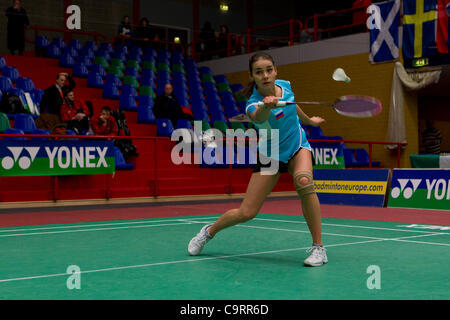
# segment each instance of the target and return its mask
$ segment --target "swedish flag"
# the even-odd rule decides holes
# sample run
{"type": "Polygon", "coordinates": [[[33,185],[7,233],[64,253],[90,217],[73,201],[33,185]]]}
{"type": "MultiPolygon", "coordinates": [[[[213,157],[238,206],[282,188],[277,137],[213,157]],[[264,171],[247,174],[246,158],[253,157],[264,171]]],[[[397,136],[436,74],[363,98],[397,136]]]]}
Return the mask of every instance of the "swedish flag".
{"type": "Polygon", "coordinates": [[[404,7],[403,26],[403,55],[408,58],[417,58],[431,56],[436,53],[436,32],[437,10],[437,0],[404,0],[403,3],[404,7]]]}

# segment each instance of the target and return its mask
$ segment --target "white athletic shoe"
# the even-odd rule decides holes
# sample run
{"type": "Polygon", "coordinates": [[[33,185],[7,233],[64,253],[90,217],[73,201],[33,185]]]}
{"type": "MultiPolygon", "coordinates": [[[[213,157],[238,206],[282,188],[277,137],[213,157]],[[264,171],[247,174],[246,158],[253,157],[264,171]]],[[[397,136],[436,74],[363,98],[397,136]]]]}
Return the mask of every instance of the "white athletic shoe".
{"type": "Polygon", "coordinates": [[[326,249],[323,247],[317,246],[313,246],[305,251],[309,252],[307,253],[311,252],[311,254],[308,258],[304,260],[304,265],[307,266],[314,266],[312,267],[318,266],[322,266],[322,265],[327,263],[328,259],[326,253],[326,249]]]}
{"type": "Polygon", "coordinates": [[[188,247],[188,251],[190,255],[194,256],[199,254],[200,253],[207,242],[213,238],[209,236],[206,231],[208,227],[209,227],[213,224],[207,224],[209,225],[205,225],[195,237],[190,240],[188,247]]]}

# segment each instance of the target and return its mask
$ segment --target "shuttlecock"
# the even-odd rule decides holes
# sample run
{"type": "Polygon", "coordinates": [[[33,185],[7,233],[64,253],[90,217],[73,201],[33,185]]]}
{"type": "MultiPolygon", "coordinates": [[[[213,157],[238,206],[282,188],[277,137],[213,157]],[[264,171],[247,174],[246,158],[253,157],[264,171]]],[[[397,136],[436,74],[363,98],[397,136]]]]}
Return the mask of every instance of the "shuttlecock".
{"type": "Polygon", "coordinates": [[[344,70],[341,68],[337,68],[334,72],[332,78],[336,81],[343,81],[347,83],[351,81],[351,79],[346,75],[344,70]]]}

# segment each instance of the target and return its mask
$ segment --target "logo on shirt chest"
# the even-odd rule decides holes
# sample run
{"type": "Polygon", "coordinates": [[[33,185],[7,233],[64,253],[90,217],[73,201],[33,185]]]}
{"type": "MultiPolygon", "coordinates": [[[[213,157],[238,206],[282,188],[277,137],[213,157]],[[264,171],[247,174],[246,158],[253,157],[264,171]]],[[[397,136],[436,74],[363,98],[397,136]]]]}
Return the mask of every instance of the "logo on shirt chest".
{"type": "Polygon", "coordinates": [[[284,114],[283,110],[279,109],[281,110],[279,110],[275,112],[274,113],[275,118],[278,120],[282,118],[282,116],[283,118],[285,114],[284,114]]]}

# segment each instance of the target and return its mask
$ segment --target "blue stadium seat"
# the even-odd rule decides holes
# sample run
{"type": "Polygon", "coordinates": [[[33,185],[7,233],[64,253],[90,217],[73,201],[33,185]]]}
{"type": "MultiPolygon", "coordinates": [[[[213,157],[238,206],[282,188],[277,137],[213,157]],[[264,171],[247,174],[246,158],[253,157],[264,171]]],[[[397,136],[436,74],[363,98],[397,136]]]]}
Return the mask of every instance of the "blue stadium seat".
{"type": "Polygon", "coordinates": [[[120,95],[119,91],[118,86],[115,85],[110,83],[105,83],[103,91],[103,98],[106,99],[120,99],[120,95]]]}
{"type": "Polygon", "coordinates": [[[26,92],[32,92],[35,88],[32,79],[23,77],[21,77],[17,80],[16,84],[16,88],[18,88],[23,90],[26,92]]]}
{"type": "Polygon", "coordinates": [[[121,95],[132,96],[135,98],[139,95],[138,94],[136,88],[134,86],[127,84],[123,84],[121,87],[121,95]]]}
{"type": "MultiPolygon", "coordinates": [[[[42,129],[35,129],[31,131],[31,134],[38,135],[48,135],[50,134],[50,130],[42,129]]],[[[36,140],[40,141],[47,140],[50,138],[38,137],[34,137],[36,138],[31,138],[31,140],[36,140]]]]}
{"type": "Polygon", "coordinates": [[[67,53],[65,53],[61,55],[59,59],[59,66],[66,68],[72,68],[75,64],[75,60],[73,56],[67,53]]]}
{"type": "Polygon", "coordinates": [[[128,47],[126,45],[120,44],[116,44],[114,48],[114,52],[119,53],[124,53],[126,56],[128,53],[128,47]]]}
{"type": "Polygon", "coordinates": [[[95,57],[95,52],[92,48],[88,47],[84,47],[80,50],[79,55],[81,57],[89,57],[90,59],[94,59],[95,57]]]}
{"type": "Polygon", "coordinates": [[[20,88],[12,88],[8,90],[8,92],[22,98],[24,97],[24,90],[20,88]]]}
{"type": "Polygon", "coordinates": [[[13,88],[13,84],[10,78],[9,77],[1,76],[0,77],[0,90],[4,92],[5,92],[13,88]]]}
{"type": "Polygon", "coordinates": [[[40,104],[42,97],[44,93],[44,90],[42,89],[34,89],[32,90],[31,91],[31,96],[35,104],[40,104]]]}
{"type": "Polygon", "coordinates": [[[102,78],[106,77],[107,73],[105,69],[102,65],[98,64],[93,64],[87,69],[89,69],[91,73],[95,73],[99,74],[102,78]]]}
{"type": "Polygon", "coordinates": [[[84,44],[84,48],[91,48],[94,52],[98,50],[98,46],[97,46],[96,42],[92,41],[85,41],[84,44]]]}
{"type": "Polygon", "coordinates": [[[218,75],[214,76],[214,78],[217,84],[218,83],[228,83],[228,81],[226,77],[227,76],[221,75],[218,75]]]}
{"type": "Polygon", "coordinates": [[[102,76],[98,73],[94,72],[89,72],[88,77],[87,86],[91,88],[103,88],[103,80],[102,76]]]}
{"type": "MultiPolygon", "coordinates": [[[[22,130],[14,128],[7,128],[6,130],[5,128],[4,134],[24,134],[24,132],[22,130]]],[[[27,140],[27,138],[25,137],[5,137],[4,140],[27,140]]]]}
{"type": "Polygon", "coordinates": [[[143,61],[154,61],[157,55],[156,51],[152,48],[145,48],[144,51],[143,57],[143,61]]]}
{"type": "Polygon", "coordinates": [[[65,39],[59,38],[53,38],[52,42],[51,43],[51,44],[56,46],[62,51],[65,47],[66,49],[66,44],[64,40],[65,39]]]}
{"type": "Polygon", "coordinates": [[[50,45],[46,47],[46,56],[49,58],[60,58],[61,54],[61,49],[57,46],[54,44],[50,44],[50,45]]]}
{"type": "Polygon", "coordinates": [[[183,54],[179,51],[174,50],[171,54],[171,60],[172,64],[179,64],[183,63],[184,59],[184,58],[183,54]]]}
{"type": "Polygon", "coordinates": [[[103,50],[111,54],[112,52],[113,54],[114,50],[111,44],[107,42],[104,42],[100,44],[100,48],[98,49],[103,50]]]}
{"type": "Polygon", "coordinates": [[[140,64],[142,61],[141,55],[136,52],[130,52],[128,55],[128,60],[135,60],[139,62],[140,64]]]}
{"type": "Polygon", "coordinates": [[[152,97],[144,95],[140,95],[138,98],[139,103],[139,107],[143,106],[150,107],[152,109],[153,109],[154,103],[154,101],[152,97]]]}
{"type": "Polygon", "coordinates": [[[7,66],[6,61],[4,58],[5,57],[0,56],[0,70],[7,66]]]}
{"type": "Polygon", "coordinates": [[[74,58],[78,57],[79,55],[78,50],[75,48],[71,46],[68,46],[62,50],[62,55],[68,54],[69,55],[73,57],[74,58]]]}
{"type": "Polygon", "coordinates": [[[14,128],[17,129],[22,130],[23,132],[28,134],[32,132],[32,130],[33,130],[37,129],[33,118],[30,114],[24,114],[18,113],[20,114],[15,114],[14,121],[14,128]]]}
{"type": "Polygon", "coordinates": [[[243,85],[239,84],[231,84],[230,86],[233,93],[240,91],[240,90],[244,89],[243,85]]]}
{"type": "Polygon", "coordinates": [[[112,54],[112,58],[117,59],[119,59],[122,60],[125,64],[127,60],[126,56],[126,53],[122,52],[113,52],[112,54]]]}
{"type": "Polygon", "coordinates": [[[127,95],[122,93],[120,96],[120,108],[121,110],[130,111],[137,111],[138,107],[136,103],[136,99],[135,97],[131,95],[127,95]]]}
{"type": "Polygon", "coordinates": [[[35,45],[36,49],[46,49],[50,44],[50,43],[49,39],[45,36],[37,36],[35,39],[35,45]]]}
{"type": "Polygon", "coordinates": [[[71,47],[77,50],[78,51],[82,49],[82,45],[80,41],[76,39],[71,39],[68,44],[68,47],[71,47]]]}
{"type": "Polygon", "coordinates": [[[136,77],[137,78],[139,77],[139,73],[137,69],[133,67],[126,67],[125,71],[125,75],[132,76],[136,77]]]}
{"type": "Polygon", "coordinates": [[[10,78],[13,83],[17,83],[16,82],[20,76],[19,72],[16,67],[8,66],[5,67],[1,69],[2,75],[3,76],[10,78]]]}
{"type": "Polygon", "coordinates": [[[198,72],[199,70],[200,74],[212,74],[212,72],[210,68],[206,66],[200,66],[202,67],[198,67],[198,72]]]}
{"type": "Polygon", "coordinates": [[[134,164],[130,163],[126,163],[122,154],[122,153],[118,147],[114,146],[115,165],[115,168],[118,170],[130,170],[134,168],[134,164]]]}
{"type": "Polygon", "coordinates": [[[77,58],[76,63],[77,64],[84,64],[86,67],[90,67],[93,63],[93,58],[83,55],[81,55],[77,58]]]}
{"type": "Polygon", "coordinates": [[[121,81],[118,75],[114,74],[107,74],[105,77],[105,84],[109,84],[114,85],[118,87],[122,86],[121,85],[121,81]]]}
{"type": "MultiPolygon", "coordinates": [[[[367,151],[365,149],[361,148],[356,148],[355,151],[355,156],[357,164],[357,166],[369,166],[369,155],[367,151]]],[[[372,161],[372,166],[378,167],[380,166],[380,162],[378,161],[372,161]]]]}
{"type": "Polygon", "coordinates": [[[345,167],[352,167],[357,165],[357,162],[354,153],[354,149],[346,148],[343,149],[344,157],[345,167]]]}
{"type": "Polygon", "coordinates": [[[157,129],[157,136],[171,137],[172,133],[174,130],[174,129],[173,125],[169,119],[159,118],[161,119],[156,119],[157,129]]]}
{"type": "Polygon", "coordinates": [[[140,123],[154,124],[156,123],[156,119],[153,113],[152,108],[150,105],[140,105],[137,109],[138,115],[137,113],[138,119],[137,118],[139,124],[140,123]]]}
{"type": "Polygon", "coordinates": [[[89,73],[88,67],[82,62],[76,62],[74,66],[73,67],[73,76],[75,77],[79,77],[84,78],[88,77],[89,73]]]}

